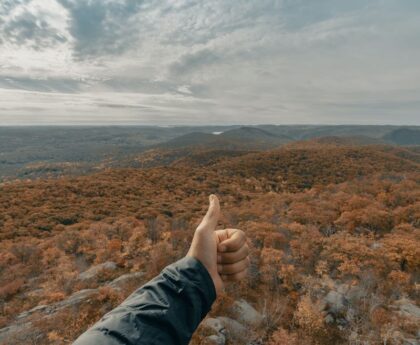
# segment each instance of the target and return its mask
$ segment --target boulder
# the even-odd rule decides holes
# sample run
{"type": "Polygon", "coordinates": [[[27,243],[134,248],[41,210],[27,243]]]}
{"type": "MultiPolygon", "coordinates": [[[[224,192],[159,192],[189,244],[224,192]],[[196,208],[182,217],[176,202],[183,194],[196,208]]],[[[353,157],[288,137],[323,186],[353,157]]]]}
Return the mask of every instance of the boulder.
{"type": "Polygon", "coordinates": [[[330,312],[334,314],[338,314],[343,313],[346,309],[348,302],[344,295],[342,293],[332,290],[325,296],[323,301],[326,305],[326,309],[330,312]]]}
{"type": "Polygon", "coordinates": [[[333,324],[335,321],[334,317],[330,314],[328,314],[325,318],[324,320],[327,325],[333,324]]]}
{"type": "Polygon", "coordinates": [[[416,318],[420,319],[420,308],[416,305],[410,300],[406,298],[401,298],[401,299],[395,302],[394,304],[398,309],[400,314],[407,317],[416,318]]]}
{"type": "Polygon", "coordinates": [[[128,273],[120,276],[109,283],[106,285],[118,290],[128,282],[131,280],[138,279],[144,276],[144,272],[137,272],[133,273],[128,273]]]}
{"type": "Polygon", "coordinates": [[[210,344],[219,345],[224,345],[226,342],[226,332],[225,328],[223,324],[219,319],[215,318],[207,318],[203,321],[201,326],[210,330],[214,332],[216,334],[209,335],[211,336],[206,337],[206,343],[210,344]]]}
{"type": "Polygon", "coordinates": [[[101,264],[90,267],[89,269],[83,272],[79,275],[79,280],[84,281],[89,280],[97,276],[101,271],[106,270],[112,271],[117,269],[117,265],[115,262],[109,261],[101,264]]]}
{"type": "Polygon", "coordinates": [[[233,308],[234,313],[235,313],[238,320],[248,325],[257,326],[262,322],[264,318],[262,314],[261,314],[253,307],[247,302],[245,300],[241,299],[242,300],[235,301],[233,308]]]}
{"type": "Polygon", "coordinates": [[[206,318],[202,323],[202,327],[208,328],[216,333],[224,333],[225,331],[225,327],[223,323],[217,318],[206,318]]]}
{"type": "Polygon", "coordinates": [[[247,330],[247,328],[239,322],[235,320],[228,317],[218,317],[217,319],[219,320],[225,329],[227,333],[231,334],[229,335],[237,336],[246,334],[247,330]]]}
{"type": "Polygon", "coordinates": [[[206,342],[207,344],[218,345],[225,345],[226,341],[226,337],[224,335],[220,334],[214,334],[216,335],[211,335],[207,337],[206,338],[206,342]]]}

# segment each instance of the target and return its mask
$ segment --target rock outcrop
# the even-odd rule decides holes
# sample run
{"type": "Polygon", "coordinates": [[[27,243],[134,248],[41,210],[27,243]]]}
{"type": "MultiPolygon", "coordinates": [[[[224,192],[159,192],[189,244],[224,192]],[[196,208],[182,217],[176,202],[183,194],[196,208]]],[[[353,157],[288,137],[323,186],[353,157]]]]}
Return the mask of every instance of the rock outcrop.
{"type": "Polygon", "coordinates": [[[253,307],[247,302],[242,299],[237,301],[234,304],[234,312],[238,320],[245,324],[253,326],[258,326],[263,321],[264,317],[253,307]]]}
{"type": "MultiPolygon", "coordinates": [[[[0,344],[7,344],[28,343],[28,339],[32,339],[36,340],[41,334],[33,325],[33,321],[47,320],[54,317],[60,311],[76,307],[83,303],[87,302],[99,292],[99,288],[93,289],[84,289],[76,292],[67,298],[61,301],[47,305],[40,305],[19,314],[13,323],[4,328],[0,329],[0,344]],[[11,338],[14,342],[9,342],[11,338]]],[[[108,286],[116,290],[121,290],[123,286],[131,280],[137,280],[143,276],[143,272],[126,273],[103,285],[108,286]]],[[[108,262],[103,264],[95,266],[81,274],[78,278],[83,280],[90,279],[104,269],[116,269],[116,263],[108,262]]]]}
{"type": "Polygon", "coordinates": [[[402,298],[397,301],[393,304],[398,308],[398,311],[401,315],[412,318],[419,319],[419,323],[420,321],[420,308],[407,298],[402,298]]]}
{"type": "Polygon", "coordinates": [[[111,261],[108,261],[101,264],[96,265],[91,267],[87,270],[83,272],[79,275],[79,280],[84,281],[86,281],[94,278],[102,271],[113,271],[117,269],[117,265],[116,263],[111,261]]]}
{"type": "Polygon", "coordinates": [[[264,319],[264,316],[259,312],[245,300],[239,300],[234,303],[232,313],[235,315],[236,319],[224,316],[220,316],[215,318],[208,318],[203,321],[202,326],[214,333],[207,337],[206,340],[209,344],[220,345],[224,345],[228,340],[232,343],[240,342],[250,344],[258,344],[259,342],[254,333],[253,330],[259,326],[264,319]]]}

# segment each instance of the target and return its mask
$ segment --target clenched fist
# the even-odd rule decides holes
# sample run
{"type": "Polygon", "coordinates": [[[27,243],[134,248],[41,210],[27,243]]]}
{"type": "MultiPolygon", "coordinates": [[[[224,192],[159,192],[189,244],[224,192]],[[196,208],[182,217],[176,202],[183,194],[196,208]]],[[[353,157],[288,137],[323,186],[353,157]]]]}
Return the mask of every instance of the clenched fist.
{"type": "Polygon", "coordinates": [[[249,264],[249,260],[248,256],[249,252],[245,234],[242,230],[234,229],[215,230],[220,216],[220,207],[218,198],[214,195],[210,195],[210,204],[207,213],[197,228],[194,235],[191,246],[187,255],[198,259],[207,269],[214,283],[217,293],[220,293],[224,288],[224,282],[229,281],[237,281],[246,277],[249,264]]]}

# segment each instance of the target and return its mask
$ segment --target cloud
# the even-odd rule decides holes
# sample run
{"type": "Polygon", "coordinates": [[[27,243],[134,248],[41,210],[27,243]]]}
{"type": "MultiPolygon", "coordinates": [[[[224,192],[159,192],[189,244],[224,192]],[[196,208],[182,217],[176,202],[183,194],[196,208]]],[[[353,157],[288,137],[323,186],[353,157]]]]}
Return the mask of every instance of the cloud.
{"type": "Polygon", "coordinates": [[[183,75],[187,74],[192,73],[202,67],[207,67],[212,64],[214,64],[221,60],[221,58],[209,49],[203,49],[193,53],[187,53],[179,58],[179,60],[170,65],[170,69],[171,73],[175,75],[183,75]]]}
{"type": "Polygon", "coordinates": [[[64,79],[54,78],[42,79],[38,79],[26,77],[12,77],[3,76],[0,80],[0,88],[7,89],[14,89],[30,91],[49,92],[60,92],[75,93],[80,91],[83,89],[84,85],[83,81],[79,80],[69,79],[71,78],[64,79]]]}
{"type": "Polygon", "coordinates": [[[203,1],[186,0],[10,0],[0,3],[0,122],[7,118],[10,124],[12,113],[16,123],[22,121],[66,123],[70,121],[93,122],[134,123],[203,124],[211,120],[221,123],[355,123],[360,122],[383,123],[419,123],[420,75],[418,64],[420,57],[420,3],[415,0],[400,2],[392,0],[358,0],[343,2],[328,0],[317,2],[309,0],[246,0],[238,2],[226,0],[203,1]],[[45,111],[31,111],[43,107],[45,111]]]}
{"type": "Polygon", "coordinates": [[[17,45],[30,43],[35,50],[40,50],[48,46],[53,46],[56,42],[61,43],[66,41],[66,37],[62,35],[57,31],[50,27],[47,21],[38,19],[35,14],[25,11],[11,21],[7,23],[3,26],[3,35],[10,41],[17,45]]]}
{"type": "Polygon", "coordinates": [[[66,31],[65,23],[66,19],[63,10],[55,1],[49,0],[39,1],[34,0],[30,1],[9,1],[0,6],[0,15],[1,41],[3,44],[7,43],[18,46],[26,45],[35,50],[40,50],[67,42],[70,38],[66,31]]]}
{"type": "Polygon", "coordinates": [[[120,53],[129,47],[129,43],[131,40],[132,28],[130,22],[130,18],[137,12],[141,5],[142,1],[134,0],[90,0],[86,1],[64,0],[58,0],[69,12],[71,17],[70,24],[70,32],[75,40],[74,52],[76,58],[83,59],[98,55],[120,53]]]}
{"type": "Polygon", "coordinates": [[[129,104],[125,104],[107,103],[100,103],[96,105],[100,106],[99,107],[115,109],[154,109],[152,108],[147,106],[141,105],[129,104]]]}

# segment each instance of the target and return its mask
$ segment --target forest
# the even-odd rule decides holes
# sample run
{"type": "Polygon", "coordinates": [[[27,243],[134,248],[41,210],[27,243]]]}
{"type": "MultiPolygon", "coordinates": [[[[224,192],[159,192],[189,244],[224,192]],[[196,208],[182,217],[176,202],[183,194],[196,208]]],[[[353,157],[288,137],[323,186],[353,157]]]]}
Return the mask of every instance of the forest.
{"type": "Polygon", "coordinates": [[[123,301],[132,291],[157,274],[163,267],[184,256],[188,249],[195,228],[206,210],[208,194],[215,193],[220,197],[223,216],[218,227],[235,227],[246,232],[251,250],[251,264],[247,279],[227,287],[227,291],[216,301],[208,318],[195,333],[191,344],[268,344],[308,345],[325,344],[414,345],[420,342],[420,153],[417,147],[399,147],[388,145],[355,145],[341,139],[313,139],[259,152],[233,152],[226,150],[195,149],[164,165],[145,167],[108,167],[87,175],[7,181],[0,184],[0,344],[69,344],[105,313],[123,301]],[[251,309],[255,317],[251,320],[241,319],[236,310],[241,303],[251,309]]]}

